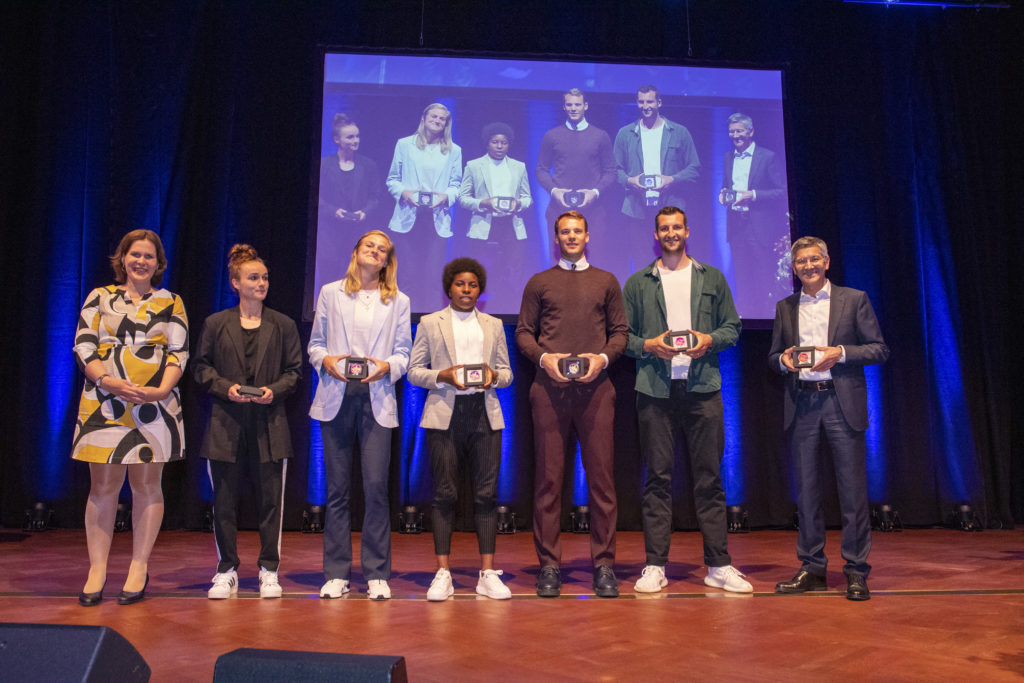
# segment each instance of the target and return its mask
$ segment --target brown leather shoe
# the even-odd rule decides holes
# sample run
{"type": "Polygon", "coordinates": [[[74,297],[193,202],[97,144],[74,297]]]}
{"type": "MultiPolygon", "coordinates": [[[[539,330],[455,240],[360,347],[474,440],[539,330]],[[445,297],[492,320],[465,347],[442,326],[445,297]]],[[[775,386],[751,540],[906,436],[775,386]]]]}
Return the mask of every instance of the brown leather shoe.
{"type": "Polygon", "coordinates": [[[777,583],[775,589],[775,593],[790,594],[795,594],[813,591],[823,591],[827,590],[826,576],[814,574],[805,570],[800,569],[791,581],[777,583]]]}

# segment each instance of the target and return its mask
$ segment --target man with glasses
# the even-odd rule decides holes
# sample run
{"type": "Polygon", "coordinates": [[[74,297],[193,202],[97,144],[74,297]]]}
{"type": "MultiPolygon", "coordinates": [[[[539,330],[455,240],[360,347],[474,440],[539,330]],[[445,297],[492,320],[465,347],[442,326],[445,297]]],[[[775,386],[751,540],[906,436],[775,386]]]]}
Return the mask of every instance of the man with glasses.
{"type": "Polygon", "coordinates": [[[776,593],[797,593],[826,590],[825,524],[822,503],[822,472],[825,462],[820,447],[822,432],[830,445],[842,517],[841,551],[847,583],[846,598],[860,602],[870,598],[866,580],[871,568],[867,561],[871,543],[865,458],[865,431],[868,425],[867,394],[863,365],[885,362],[889,354],[871,304],[865,292],[832,284],[826,277],[829,261],[826,243],[817,237],[802,237],[790,247],[794,271],[803,286],[800,291],[777,303],[769,362],[770,369],[787,376],[784,403],[784,424],[797,475],[799,523],[797,554],[803,565],[791,581],[777,583],[776,593]]]}

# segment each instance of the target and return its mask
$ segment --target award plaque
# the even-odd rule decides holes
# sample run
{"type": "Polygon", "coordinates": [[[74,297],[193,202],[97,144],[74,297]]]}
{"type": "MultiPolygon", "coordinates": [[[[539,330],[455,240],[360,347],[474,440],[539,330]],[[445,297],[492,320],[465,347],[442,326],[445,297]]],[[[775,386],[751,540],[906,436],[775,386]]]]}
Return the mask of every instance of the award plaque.
{"type": "Polygon", "coordinates": [[[666,343],[677,351],[687,351],[693,348],[697,345],[697,336],[688,330],[682,330],[680,331],[671,331],[665,339],[666,343]]]}
{"type": "Polygon", "coordinates": [[[365,358],[357,357],[349,357],[344,360],[345,365],[344,370],[344,378],[351,380],[360,380],[365,379],[368,375],[368,364],[365,358]]]}
{"type": "Polygon", "coordinates": [[[248,385],[241,385],[237,391],[240,395],[258,398],[263,396],[263,391],[259,388],[254,386],[248,385]]]}
{"type": "Polygon", "coordinates": [[[728,188],[723,188],[722,192],[724,204],[727,205],[731,205],[735,203],[737,198],[737,194],[736,191],[728,188]]]}
{"type": "Polygon", "coordinates": [[[815,364],[816,349],[812,346],[808,347],[797,347],[793,349],[792,356],[793,364],[795,368],[812,368],[815,364]]]}
{"type": "Polygon", "coordinates": [[[466,364],[461,370],[463,385],[467,387],[482,387],[486,382],[486,372],[483,364],[466,364]]]}
{"type": "Polygon", "coordinates": [[[494,201],[495,209],[502,212],[512,212],[515,204],[515,201],[513,197],[496,197],[494,201]]]}
{"type": "Polygon", "coordinates": [[[430,207],[434,204],[433,196],[433,192],[421,191],[417,193],[417,206],[422,207],[430,207]]]}
{"type": "Polygon", "coordinates": [[[585,199],[584,191],[576,190],[566,192],[563,196],[565,205],[574,208],[580,207],[583,203],[585,199]]]}
{"type": "Polygon", "coordinates": [[[587,374],[589,367],[589,359],[577,356],[569,356],[559,359],[559,370],[564,377],[571,380],[577,380],[587,374]]]}
{"type": "Polygon", "coordinates": [[[660,176],[656,175],[641,175],[638,180],[639,184],[646,189],[657,189],[660,185],[660,176]]]}

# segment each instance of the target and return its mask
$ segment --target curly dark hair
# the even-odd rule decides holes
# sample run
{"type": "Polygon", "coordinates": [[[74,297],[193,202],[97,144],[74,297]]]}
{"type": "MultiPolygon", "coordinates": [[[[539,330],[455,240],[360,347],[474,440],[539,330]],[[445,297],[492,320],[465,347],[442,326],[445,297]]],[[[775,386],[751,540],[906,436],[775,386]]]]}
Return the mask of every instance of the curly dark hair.
{"type": "Polygon", "coordinates": [[[456,275],[465,272],[473,273],[477,278],[479,285],[479,290],[481,294],[485,291],[486,285],[486,270],[479,262],[472,258],[466,257],[460,257],[453,260],[446,265],[443,271],[443,285],[445,293],[450,299],[450,290],[456,275]]]}

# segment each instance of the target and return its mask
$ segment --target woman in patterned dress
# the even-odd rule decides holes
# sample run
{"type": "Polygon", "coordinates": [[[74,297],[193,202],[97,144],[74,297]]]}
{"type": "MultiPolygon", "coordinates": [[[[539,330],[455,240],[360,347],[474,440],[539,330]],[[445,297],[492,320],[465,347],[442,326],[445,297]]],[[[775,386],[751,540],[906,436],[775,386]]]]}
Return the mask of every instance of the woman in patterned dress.
{"type": "Polygon", "coordinates": [[[116,284],[98,288],[89,293],[80,314],[74,352],[85,379],[75,430],[72,458],[89,463],[91,486],[85,513],[85,524],[90,563],[89,575],[78,602],[87,607],[101,602],[119,493],[126,474],[133,494],[133,558],[117,603],[129,605],[142,599],[148,582],[148,560],[161,525],[164,508],[161,480],[164,463],[184,458],[184,431],[177,385],[188,357],[188,324],[181,297],[159,287],[167,263],[159,235],[141,228],[125,234],[111,259],[116,284]]]}

